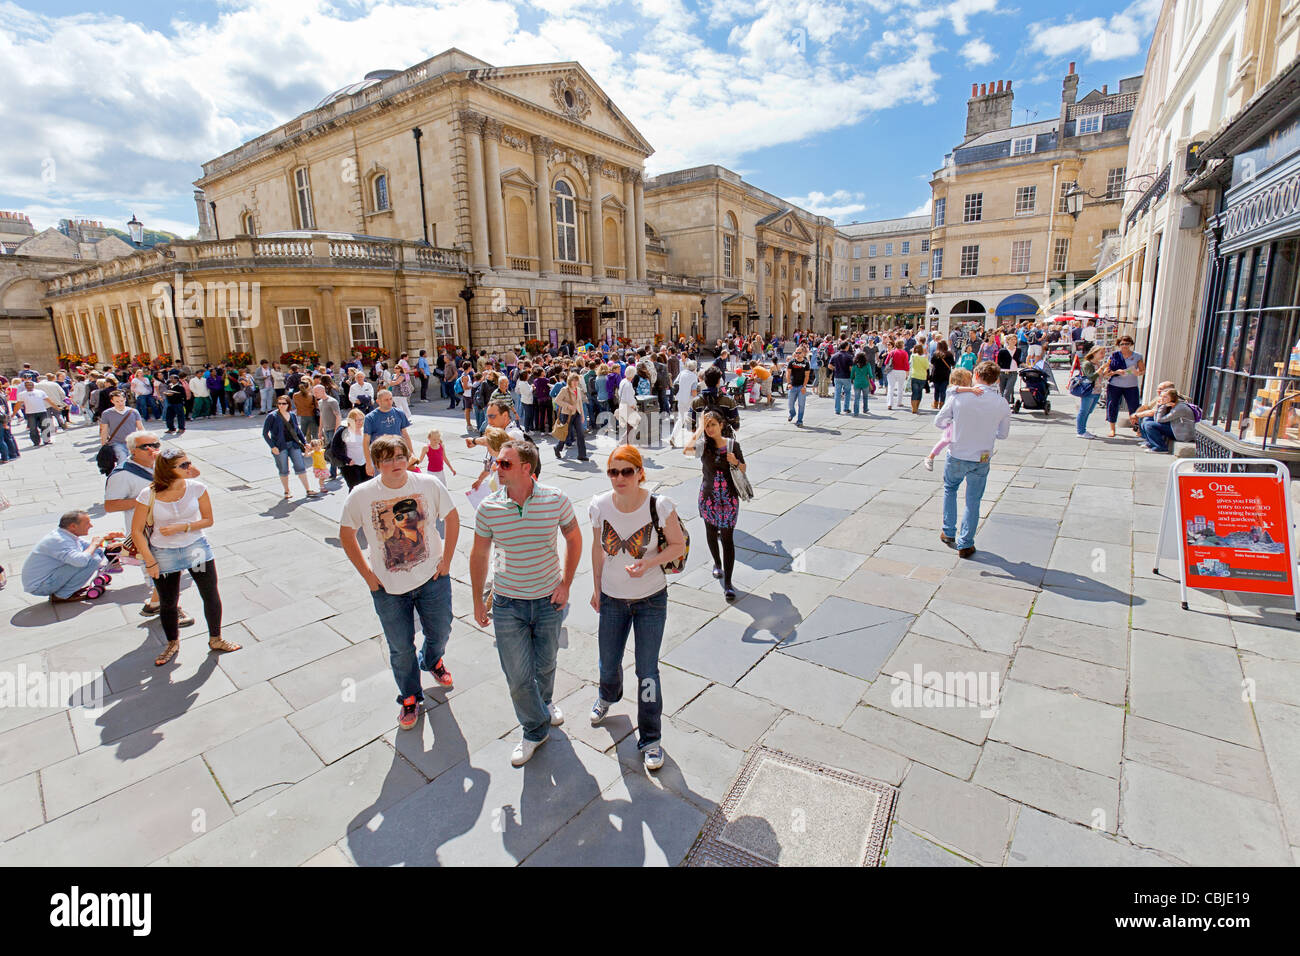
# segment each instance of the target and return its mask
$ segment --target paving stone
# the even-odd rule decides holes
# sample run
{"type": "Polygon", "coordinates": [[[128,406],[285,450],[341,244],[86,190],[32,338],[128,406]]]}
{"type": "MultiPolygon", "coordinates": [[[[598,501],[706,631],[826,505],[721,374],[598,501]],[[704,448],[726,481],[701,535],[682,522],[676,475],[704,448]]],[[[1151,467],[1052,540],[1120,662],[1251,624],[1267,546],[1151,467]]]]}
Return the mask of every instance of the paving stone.
{"type": "Polygon", "coordinates": [[[958,696],[891,675],[882,677],[873,683],[861,700],[865,703],[978,745],[985,741],[996,710],[992,708],[985,708],[967,699],[968,695],[958,696]]]}
{"type": "Polygon", "coordinates": [[[1022,647],[1017,653],[1010,675],[1011,679],[1119,706],[1125,703],[1127,673],[1119,668],[1106,667],[1073,658],[1038,650],[1032,647],[1022,647]]]}
{"type": "Polygon", "coordinates": [[[369,833],[368,827],[380,828],[389,809],[425,785],[425,780],[384,742],[374,742],[326,767],[208,833],[161,861],[170,866],[295,866],[304,863],[338,841],[341,834],[369,833]]]}
{"type": "Polygon", "coordinates": [[[286,714],[289,709],[285,701],[268,685],[257,685],[187,712],[168,723],[164,732],[151,728],[138,731],[121,739],[114,748],[100,747],[48,766],[42,771],[42,783],[47,815],[52,819],[140,781],[286,714]]]}
{"type": "Polygon", "coordinates": [[[238,812],[243,812],[322,768],[323,764],[285,720],[276,720],[207,751],[203,757],[226,797],[238,812]]]}
{"type": "Polygon", "coordinates": [[[35,772],[0,785],[0,844],[30,829],[40,826],[44,821],[39,781],[35,772]]]}
{"type": "Polygon", "coordinates": [[[896,786],[901,782],[909,762],[905,757],[867,742],[852,734],[823,725],[801,715],[786,713],[765,735],[762,742],[764,746],[896,786]]]}
{"type": "Polygon", "coordinates": [[[1116,831],[1119,784],[1116,779],[1080,769],[1050,758],[1017,749],[995,741],[989,741],[984,748],[972,781],[1017,801],[1061,817],[1111,832],[1116,831]]]}
{"type": "Polygon", "coordinates": [[[346,640],[322,625],[316,624],[275,635],[266,636],[255,645],[244,648],[241,652],[223,657],[221,661],[222,669],[235,685],[242,688],[283,674],[350,646],[346,640]]]}
{"type": "Polygon", "coordinates": [[[1232,647],[1234,643],[1229,615],[1223,612],[1217,613],[1200,609],[1184,611],[1178,603],[1135,597],[1132,610],[1132,629],[1158,633],[1175,634],[1179,636],[1232,647]]]}
{"type": "Polygon", "coordinates": [[[643,776],[654,786],[670,790],[706,813],[712,812],[729,791],[736,778],[744,758],[743,752],[708,734],[694,730],[673,718],[665,718],[663,725],[663,744],[665,763],[661,769],[652,773],[644,769],[643,760],[633,736],[626,737],[617,745],[615,753],[626,773],[643,776]]]}
{"type": "MultiPolygon", "coordinates": [[[[328,697],[339,699],[350,681],[354,684],[381,673],[389,673],[387,646],[382,639],[373,639],[349,646],[274,677],[270,682],[294,708],[299,709],[328,697]]],[[[461,679],[458,672],[455,677],[461,679]]]]}
{"type": "Polygon", "coordinates": [[[707,624],[663,658],[665,662],[688,672],[731,686],[753,667],[775,644],[779,638],[766,631],[758,631],[749,616],[735,609],[729,609],[707,624]]]}
{"type": "Polygon", "coordinates": [[[932,582],[911,578],[900,578],[884,575],[868,569],[862,569],[853,574],[845,583],[843,593],[851,596],[856,600],[880,607],[888,608],[914,615],[922,610],[935,592],[937,586],[932,582]]]}
{"type": "Polygon", "coordinates": [[[1255,710],[1266,757],[1272,773],[1280,808],[1288,830],[1293,836],[1300,833],[1300,708],[1272,701],[1261,700],[1256,704],[1255,710]]]}
{"type": "Polygon", "coordinates": [[[1128,628],[1129,622],[1129,598],[1127,593],[1102,587],[1092,590],[1081,591],[1056,588],[1045,588],[1036,600],[1033,609],[1033,616],[1043,615],[1070,622],[1086,622],[1097,626],[1118,629],[1128,628]]]}
{"type": "Polygon", "coordinates": [[[1193,865],[1230,866],[1286,865],[1292,862],[1277,810],[1273,805],[1133,761],[1125,764],[1122,804],[1122,831],[1134,844],[1155,849],[1193,865]]]}
{"type": "MultiPolygon", "coordinates": [[[[713,684],[677,713],[679,720],[719,738],[737,749],[746,750],[766,731],[781,712],[780,708],[762,699],[724,685],[713,684]]],[[[636,707],[631,707],[634,718],[636,707]]]]}
{"type": "Polygon", "coordinates": [[[842,634],[780,645],[780,653],[866,680],[875,679],[886,657],[892,652],[909,629],[912,622],[910,616],[842,634]]]}
{"type": "Polygon", "coordinates": [[[938,616],[963,633],[981,650],[1009,656],[1014,652],[1026,623],[1024,618],[1009,614],[969,606],[935,598],[929,603],[927,611],[938,616]]]}
{"type": "Polygon", "coordinates": [[[1130,674],[1130,713],[1256,749],[1260,746],[1249,703],[1242,700],[1242,673],[1236,652],[1229,648],[1165,635],[1134,630],[1132,637],[1132,664],[1130,674]]]}
{"type": "Polygon", "coordinates": [[[986,865],[1001,865],[1014,823],[1015,808],[1012,803],[985,789],[957,779],[917,763],[911,768],[903,782],[896,814],[898,820],[918,832],[986,865]]]}
{"type": "Polygon", "coordinates": [[[814,545],[798,552],[792,565],[792,570],[797,573],[812,574],[841,581],[850,576],[866,559],[861,553],[819,545],[814,545]]]}
{"type": "Polygon", "coordinates": [[[1007,860],[1009,866],[1050,866],[1129,867],[1166,866],[1172,865],[1156,853],[1133,846],[1091,827],[1068,822],[1029,807],[1021,807],[1007,860]]]}
{"type": "Polygon", "coordinates": [[[910,632],[960,646],[978,650],[974,641],[957,627],[935,613],[927,610],[921,613],[914,621],[910,632]]]}
{"type": "Polygon", "coordinates": [[[990,738],[1003,741],[1022,750],[1040,754],[1109,777],[1118,777],[1123,745],[1124,711],[1118,707],[1013,680],[1003,685],[1000,709],[989,732],[990,738]]]}
{"type": "Polygon", "coordinates": [[[944,681],[943,687],[952,687],[963,698],[987,707],[996,705],[998,689],[1005,674],[1009,661],[1007,657],[984,652],[917,634],[909,634],[881,669],[887,675],[901,674],[914,683],[924,683],[931,673],[941,675],[988,675],[983,682],[983,688],[991,693],[983,695],[992,699],[981,699],[980,680],[962,680],[959,687],[951,681],[944,681]]]}
{"type": "Polygon", "coordinates": [[[201,759],[193,757],[0,845],[0,865],[89,867],[102,866],[144,866],[196,839],[195,827],[218,828],[234,815],[201,759]]]}
{"type": "Polygon", "coordinates": [[[948,578],[937,591],[935,596],[946,601],[1009,614],[1016,617],[1026,617],[1033,602],[1033,595],[1021,589],[1005,587],[988,582],[948,578]]]}
{"type": "Polygon", "coordinates": [[[68,714],[60,712],[26,724],[0,735],[0,783],[5,783],[25,776],[34,771],[77,754],[75,741],[70,726],[68,714]]]}
{"type": "Polygon", "coordinates": [[[309,597],[301,600],[286,602],[281,606],[247,618],[243,622],[250,632],[260,640],[277,637],[302,628],[333,615],[335,610],[316,597],[309,597]]]}
{"type": "Polygon", "coordinates": [[[362,643],[382,634],[382,628],[371,601],[367,598],[366,603],[348,608],[342,612],[326,618],[323,623],[328,627],[352,643],[362,643]]]}
{"type": "Polygon", "coordinates": [[[1023,645],[1052,653],[1118,669],[1128,669],[1128,629],[1115,629],[1077,621],[1068,621],[1036,613],[1029,618],[1022,641],[1023,645]]]}
{"type": "Polygon", "coordinates": [[[667,789],[657,787],[643,776],[628,772],[621,776],[594,801],[560,829],[523,862],[523,866],[677,866],[682,862],[707,818],[703,811],[667,789]]]}
{"type": "Polygon", "coordinates": [[[887,855],[882,864],[887,867],[961,867],[976,865],[964,857],[919,836],[902,826],[895,823],[893,827],[887,855]]]}
{"type": "Polygon", "coordinates": [[[1170,772],[1262,800],[1272,801],[1274,791],[1263,752],[1146,719],[1130,713],[1125,722],[1124,755],[1127,761],[1137,761],[1145,765],[1170,772]]]}
{"type": "Polygon", "coordinates": [[[811,717],[823,723],[837,727],[849,716],[867,688],[867,683],[861,679],[782,654],[774,654],[765,658],[743,677],[737,686],[742,691],[774,702],[782,707],[811,717]]]}
{"type": "Polygon", "coordinates": [[[356,865],[349,855],[337,845],[332,845],[303,863],[303,867],[350,867],[356,865]]]}

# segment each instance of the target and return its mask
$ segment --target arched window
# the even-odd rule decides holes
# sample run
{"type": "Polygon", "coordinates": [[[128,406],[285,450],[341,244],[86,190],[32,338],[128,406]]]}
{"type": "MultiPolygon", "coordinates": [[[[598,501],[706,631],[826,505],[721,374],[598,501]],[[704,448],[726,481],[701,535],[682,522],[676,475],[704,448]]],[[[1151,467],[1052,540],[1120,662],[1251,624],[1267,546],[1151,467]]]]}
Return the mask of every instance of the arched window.
{"type": "Polygon", "coordinates": [[[306,166],[297,168],[294,172],[294,185],[295,189],[299,224],[300,229],[309,230],[315,228],[314,215],[309,177],[306,166]]]}
{"type": "Polygon", "coordinates": [[[578,261],[577,250],[576,207],[572,188],[565,180],[561,179],[556,181],[555,190],[556,194],[555,205],[557,259],[570,262],[578,261]]]}
{"type": "Polygon", "coordinates": [[[388,186],[386,173],[376,173],[371,180],[371,198],[373,211],[387,211],[390,207],[388,186]]]}
{"type": "Polygon", "coordinates": [[[254,217],[251,211],[243,213],[240,218],[240,229],[243,234],[249,236],[256,236],[256,231],[254,217]]]}
{"type": "Polygon", "coordinates": [[[722,253],[723,277],[735,277],[735,261],[737,233],[737,226],[735,218],[731,213],[727,213],[723,224],[722,253]]]}

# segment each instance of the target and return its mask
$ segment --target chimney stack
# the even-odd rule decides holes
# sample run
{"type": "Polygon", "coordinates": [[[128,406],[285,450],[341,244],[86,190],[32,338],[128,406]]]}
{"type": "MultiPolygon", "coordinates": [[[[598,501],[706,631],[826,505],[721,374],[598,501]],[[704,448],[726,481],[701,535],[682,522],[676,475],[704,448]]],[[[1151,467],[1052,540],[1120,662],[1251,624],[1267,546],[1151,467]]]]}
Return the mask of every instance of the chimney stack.
{"type": "Polygon", "coordinates": [[[968,103],[968,114],[966,132],[968,138],[1011,126],[1013,97],[1010,81],[993,81],[979,84],[972,83],[972,96],[968,103]]]}
{"type": "Polygon", "coordinates": [[[978,83],[972,82],[971,97],[973,98],[978,95],[978,83]]]}
{"type": "Polygon", "coordinates": [[[1076,62],[1072,60],[1069,64],[1069,69],[1068,71],[1070,75],[1075,74],[1076,68],[1076,62]]]}
{"type": "Polygon", "coordinates": [[[1079,82],[1079,77],[1075,71],[1075,62],[1071,61],[1069,72],[1063,81],[1061,108],[1060,109],[1058,131],[1058,141],[1064,139],[1070,110],[1077,100],[1077,93],[1079,82]]]}
{"type": "Polygon", "coordinates": [[[1104,95],[1108,95],[1108,86],[1107,84],[1103,84],[1102,93],[1104,95]]]}

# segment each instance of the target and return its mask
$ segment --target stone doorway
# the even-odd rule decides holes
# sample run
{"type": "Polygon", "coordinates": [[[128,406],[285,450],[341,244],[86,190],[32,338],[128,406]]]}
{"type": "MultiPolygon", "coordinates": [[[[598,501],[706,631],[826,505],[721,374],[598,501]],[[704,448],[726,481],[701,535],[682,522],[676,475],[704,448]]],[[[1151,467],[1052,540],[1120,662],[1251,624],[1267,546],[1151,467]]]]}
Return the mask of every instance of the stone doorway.
{"type": "Polygon", "coordinates": [[[573,312],[575,339],[578,344],[583,344],[589,341],[594,341],[595,327],[595,308],[575,308],[573,312]]]}

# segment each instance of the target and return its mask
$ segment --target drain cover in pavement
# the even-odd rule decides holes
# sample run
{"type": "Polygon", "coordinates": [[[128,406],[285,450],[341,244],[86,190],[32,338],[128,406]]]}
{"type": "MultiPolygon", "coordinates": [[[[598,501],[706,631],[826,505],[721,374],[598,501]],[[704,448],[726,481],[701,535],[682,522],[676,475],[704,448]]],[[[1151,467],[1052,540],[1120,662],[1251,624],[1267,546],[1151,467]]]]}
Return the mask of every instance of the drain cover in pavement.
{"type": "Polygon", "coordinates": [[[760,746],[750,757],[730,792],[709,820],[686,859],[686,866],[878,866],[897,789],[809,760],[760,746]]]}

